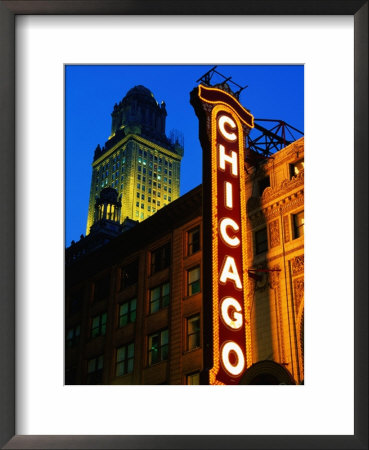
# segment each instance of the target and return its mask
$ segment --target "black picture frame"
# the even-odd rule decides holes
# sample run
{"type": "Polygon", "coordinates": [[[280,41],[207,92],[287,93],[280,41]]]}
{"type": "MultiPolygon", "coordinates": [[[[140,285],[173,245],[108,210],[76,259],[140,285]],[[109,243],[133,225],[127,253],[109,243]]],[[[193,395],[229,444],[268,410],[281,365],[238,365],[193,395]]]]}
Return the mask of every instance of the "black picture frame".
{"type": "MultiPolygon", "coordinates": [[[[0,218],[0,355],[0,445],[7,449],[91,449],[95,448],[110,449],[243,449],[368,449],[368,192],[368,0],[230,0],[223,2],[212,0],[154,0],[62,0],[22,1],[0,1],[0,147],[1,153],[0,176],[0,200],[3,212],[0,218]],[[15,269],[16,265],[15,218],[15,162],[15,16],[21,14],[71,14],[102,15],[106,14],[219,15],[352,15],[354,19],[354,59],[355,69],[354,109],[355,121],[354,140],[355,189],[354,244],[354,308],[355,357],[354,370],[354,435],[332,436],[244,436],[132,436],[15,436],[15,296],[16,286],[15,269]]],[[[338,361],[335,376],[340,377],[338,361]]]]}

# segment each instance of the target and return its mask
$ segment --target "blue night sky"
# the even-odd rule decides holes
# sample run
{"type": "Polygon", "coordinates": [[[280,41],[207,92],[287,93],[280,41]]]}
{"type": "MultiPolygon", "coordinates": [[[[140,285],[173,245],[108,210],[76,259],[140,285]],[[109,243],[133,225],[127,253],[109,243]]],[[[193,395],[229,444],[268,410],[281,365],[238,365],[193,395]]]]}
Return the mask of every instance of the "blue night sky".
{"type": "MultiPolygon", "coordinates": [[[[66,246],[70,245],[71,240],[78,241],[81,234],[85,234],[86,228],[93,155],[98,143],[102,147],[110,135],[111,127],[111,113],[115,104],[124,97],[129,89],[140,84],[150,89],[158,103],[165,101],[167,110],[166,135],[173,129],[179,130],[184,136],[184,155],[181,166],[181,196],[202,182],[202,152],[198,137],[198,121],[193,109],[189,102],[189,93],[197,85],[196,81],[212,67],[203,65],[159,65],[85,66],[72,65],[65,68],[65,87],[66,99],[65,104],[66,206],[66,246]]],[[[240,102],[257,118],[280,119],[304,132],[304,66],[219,65],[216,70],[227,77],[231,76],[233,81],[242,86],[249,85],[240,95],[240,102]]],[[[221,81],[214,76],[213,81],[221,81]]],[[[267,129],[269,124],[263,124],[267,129]]]]}

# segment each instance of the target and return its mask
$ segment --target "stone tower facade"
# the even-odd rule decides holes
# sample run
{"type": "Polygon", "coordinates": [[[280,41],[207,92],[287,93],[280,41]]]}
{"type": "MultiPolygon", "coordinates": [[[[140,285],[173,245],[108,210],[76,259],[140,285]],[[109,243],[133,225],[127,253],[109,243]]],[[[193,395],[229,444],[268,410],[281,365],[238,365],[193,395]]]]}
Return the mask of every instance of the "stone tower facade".
{"type": "Polygon", "coordinates": [[[115,104],[112,114],[111,136],[102,148],[98,145],[95,151],[92,167],[92,175],[86,233],[88,235],[94,220],[94,212],[96,199],[99,195],[101,190],[109,186],[117,191],[122,200],[121,222],[128,218],[139,222],[153,215],[157,211],[179,197],[180,191],[180,165],[183,154],[183,145],[177,140],[170,140],[165,134],[165,123],[167,114],[165,102],[158,104],[153,95],[146,87],[139,85],[129,90],[126,95],[119,104],[115,104]]]}

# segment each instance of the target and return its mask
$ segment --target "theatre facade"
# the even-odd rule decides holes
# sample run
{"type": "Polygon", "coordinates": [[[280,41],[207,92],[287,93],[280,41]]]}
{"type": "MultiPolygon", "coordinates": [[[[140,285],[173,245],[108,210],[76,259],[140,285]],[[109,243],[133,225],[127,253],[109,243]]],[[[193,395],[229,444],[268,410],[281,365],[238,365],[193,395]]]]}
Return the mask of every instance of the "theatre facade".
{"type": "MultiPolygon", "coordinates": [[[[222,116],[216,111],[219,131],[223,157],[223,173],[217,178],[222,194],[224,213],[214,215],[213,202],[209,207],[209,180],[161,209],[140,223],[132,222],[122,226],[118,214],[108,219],[102,215],[97,216],[96,231],[66,250],[66,259],[65,384],[302,384],[304,379],[304,138],[299,139],[271,156],[255,162],[253,153],[241,147],[244,124],[237,122],[228,109],[222,116]],[[235,137],[240,140],[237,170],[229,145],[235,137]],[[219,257],[214,273],[215,241],[219,257]]],[[[99,206],[112,202],[118,211],[120,206],[112,191],[100,193],[99,206]]]]}

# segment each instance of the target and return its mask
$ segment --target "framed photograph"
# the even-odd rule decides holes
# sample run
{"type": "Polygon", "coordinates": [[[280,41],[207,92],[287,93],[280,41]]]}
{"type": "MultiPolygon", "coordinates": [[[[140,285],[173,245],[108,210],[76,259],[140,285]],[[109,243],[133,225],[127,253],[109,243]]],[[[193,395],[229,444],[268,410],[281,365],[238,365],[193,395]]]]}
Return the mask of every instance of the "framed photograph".
{"type": "Polygon", "coordinates": [[[1,222],[1,370],[0,443],[5,448],[367,448],[367,237],[368,145],[367,62],[368,6],[366,1],[320,2],[318,6],[305,2],[273,2],[214,4],[124,2],[4,1],[0,3],[1,170],[3,210],[1,222]],[[278,200],[282,187],[289,197],[278,200]],[[202,168],[196,155],[204,151],[202,168]],[[181,280],[171,272],[178,266],[181,280]],[[274,305],[266,315],[264,305],[274,305]]]}

